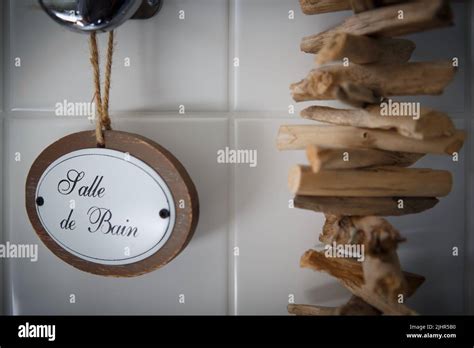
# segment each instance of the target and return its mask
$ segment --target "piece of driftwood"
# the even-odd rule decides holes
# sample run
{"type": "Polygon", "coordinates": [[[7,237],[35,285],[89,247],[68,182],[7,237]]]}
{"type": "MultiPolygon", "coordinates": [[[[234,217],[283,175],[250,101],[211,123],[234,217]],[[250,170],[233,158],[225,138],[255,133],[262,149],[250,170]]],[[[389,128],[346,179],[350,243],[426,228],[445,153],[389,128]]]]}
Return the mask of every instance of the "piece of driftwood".
{"type": "Polygon", "coordinates": [[[356,13],[372,9],[376,7],[389,5],[402,2],[405,0],[300,0],[300,5],[302,10],[304,14],[310,15],[330,12],[334,12],[348,10],[354,10],[356,13]]]}
{"type": "Polygon", "coordinates": [[[366,254],[374,256],[384,255],[396,251],[399,243],[405,241],[401,236],[398,230],[393,227],[386,219],[374,216],[359,216],[357,217],[350,217],[351,222],[355,230],[361,231],[363,238],[362,242],[365,246],[366,254]]]}
{"type": "Polygon", "coordinates": [[[394,250],[381,254],[373,255],[367,253],[363,262],[362,263],[365,284],[366,288],[373,292],[380,292],[384,297],[393,302],[397,302],[400,296],[405,297],[407,285],[406,280],[402,272],[398,256],[396,251],[394,250]]]}
{"type": "Polygon", "coordinates": [[[299,304],[289,304],[287,307],[288,313],[300,316],[319,316],[348,315],[352,316],[361,315],[381,315],[381,312],[369,304],[364,301],[360,298],[356,296],[352,296],[347,303],[338,307],[329,307],[309,305],[299,304]]]}
{"type": "Polygon", "coordinates": [[[319,236],[319,240],[323,243],[331,245],[332,243],[341,244],[364,244],[368,252],[372,254],[379,253],[385,253],[396,250],[398,243],[405,241],[397,230],[385,219],[375,216],[339,216],[330,214],[326,214],[326,220],[322,232],[319,236]]]}
{"type": "Polygon", "coordinates": [[[327,123],[373,129],[395,130],[401,135],[417,139],[421,139],[445,136],[452,136],[455,132],[455,127],[449,116],[444,113],[434,110],[426,108],[419,108],[418,110],[409,103],[399,103],[390,101],[384,103],[382,107],[377,105],[373,105],[363,109],[339,109],[323,106],[312,106],[302,110],[301,115],[304,118],[327,123]],[[391,116],[385,115],[389,109],[397,107],[399,113],[408,114],[405,116],[391,116]]]}
{"type": "Polygon", "coordinates": [[[356,108],[364,108],[368,106],[368,105],[377,104],[383,99],[377,92],[367,87],[360,85],[355,84],[351,82],[342,81],[339,85],[335,86],[334,95],[334,99],[337,99],[342,102],[356,108]]]}
{"type": "Polygon", "coordinates": [[[355,217],[343,216],[334,216],[328,215],[322,231],[319,238],[321,242],[331,245],[334,243],[345,245],[349,244],[364,245],[364,257],[362,264],[366,288],[373,292],[379,292],[386,298],[394,302],[398,300],[400,295],[406,296],[407,287],[405,278],[401,270],[400,263],[396,251],[399,243],[405,240],[395,228],[386,220],[382,218],[373,216],[359,216],[355,217]]]}
{"type": "Polygon", "coordinates": [[[347,33],[336,33],[322,48],[316,57],[316,64],[322,64],[348,58],[349,63],[362,64],[376,63],[393,64],[399,64],[408,62],[416,46],[414,42],[406,39],[384,38],[373,38],[362,35],[354,35],[347,33]]]}
{"type": "MultiPolygon", "coordinates": [[[[323,271],[338,279],[351,282],[358,286],[362,286],[364,283],[363,271],[361,262],[350,258],[336,258],[326,257],[323,250],[319,252],[311,249],[308,249],[302,256],[300,260],[300,266],[303,268],[308,268],[319,271],[323,271]]],[[[407,281],[407,288],[406,297],[411,297],[424,282],[426,277],[409,272],[403,271],[404,276],[407,281]]]]}
{"type": "Polygon", "coordinates": [[[299,316],[333,316],[337,315],[338,307],[331,307],[319,306],[299,304],[288,304],[287,309],[289,314],[293,314],[299,316]]]}
{"type": "Polygon", "coordinates": [[[448,137],[440,137],[421,140],[406,137],[399,135],[396,131],[365,129],[347,126],[329,126],[307,125],[284,125],[280,127],[277,139],[277,146],[279,150],[303,150],[309,145],[314,145],[329,148],[343,149],[352,148],[367,148],[401,152],[441,154],[446,154],[451,155],[460,150],[463,145],[465,138],[465,132],[457,129],[453,135],[448,137]]]}
{"type": "Polygon", "coordinates": [[[350,0],[351,6],[354,13],[358,13],[366,11],[375,9],[377,6],[377,0],[350,0]]]}
{"type": "Polygon", "coordinates": [[[325,214],[326,219],[321,232],[319,236],[319,241],[327,245],[332,245],[332,243],[343,244],[362,244],[364,236],[362,232],[354,229],[353,224],[351,220],[351,216],[329,214],[325,214]]]}
{"type": "MultiPolygon", "coordinates": [[[[349,244],[360,245],[364,244],[365,235],[364,235],[363,231],[356,229],[353,223],[350,216],[341,216],[326,214],[326,219],[321,232],[319,235],[319,241],[324,244],[329,246],[333,246],[334,244],[341,245],[347,245],[349,244]]],[[[354,255],[354,258],[358,258],[358,255],[354,255]]]]}
{"type": "Polygon", "coordinates": [[[350,89],[346,86],[357,86],[365,90],[373,91],[373,95],[382,97],[416,95],[439,95],[452,80],[455,74],[456,70],[451,61],[439,61],[437,62],[413,62],[389,65],[381,64],[361,65],[351,64],[347,66],[340,64],[322,66],[312,70],[306,78],[290,86],[293,98],[297,102],[315,100],[326,100],[337,99],[338,92],[341,87],[347,94],[350,89]]]}
{"type": "MultiPolygon", "coordinates": [[[[385,314],[392,315],[415,315],[417,313],[403,304],[395,303],[378,291],[373,291],[364,284],[364,277],[361,263],[355,260],[346,258],[330,258],[325,256],[323,252],[319,252],[312,250],[307,250],[301,258],[300,263],[301,267],[319,271],[323,271],[337,278],[348,290],[385,314]]],[[[407,284],[406,291],[406,297],[410,297],[424,281],[424,277],[408,272],[403,272],[407,284]]]]}
{"type": "Polygon", "coordinates": [[[353,295],[346,304],[343,305],[338,308],[336,314],[339,315],[381,315],[381,312],[363,300],[359,297],[353,295]]]}
{"type": "Polygon", "coordinates": [[[413,1],[415,0],[350,0],[351,6],[354,13],[358,13],[372,10],[378,7],[385,6],[393,5],[399,3],[413,1]]]}
{"type": "Polygon", "coordinates": [[[306,149],[306,153],[308,160],[314,173],[322,170],[345,169],[349,169],[364,168],[376,166],[395,166],[406,167],[410,166],[423,157],[423,154],[397,152],[369,149],[328,149],[313,145],[308,145],[306,149]]]}
{"type": "Polygon", "coordinates": [[[453,18],[448,0],[421,0],[412,2],[379,8],[354,15],[346,19],[342,24],[321,33],[303,38],[301,45],[301,50],[308,53],[318,53],[322,47],[330,41],[334,34],[339,33],[350,33],[354,35],[364,35],[390,37],[395,36],[400,36],[436,28],[450,26],[453,22],[453,18]]]}
{"type": "Polygon", "coordinates": [[[296,195],[317,196],[379,197],[444,197],[450,193],[452,186],[452,176],[449,171],[417,168],[382,167],[366,169],[350,170],[330,170],[314,173],[309,166],[297,165],[290,170],[288,181],[290,191],[296,195]]]}
{"type": "Polygon", "coordinates": [[[322,13],[333,12],[348,10],[352,9],[351,5],[350,0],[300,0],[300,6],[303,12],[304,13],[310,15],[322,13]]]}
{"type": "Polygon", "coordinates": [[[335,197],[313,196],[296,196],[294,199],[294,207],[333,215],[362,216],[366,215],[381,216],[399,216],[411,214],[416,214],[432,208],[440,201],[436,198],[416,197],[407,197],[403,198],[395,197],[335,197]]]}
{"type": "MultiPolygon", "coordinates": [[[[386,220],[382,218],[373,216],[365,216],[361,217],[349,217],[349,224],[345,218],[347,228],[351,234],[358,233],[362,235],[361,242],[364,245],[365,257],[362,263],[365,284],[368,289],[374,292],[380,292],[386,298],[394,302],[398,300],[400,295],[406,296],[407,287],[406,280],[402,272],[398,256],[396,251],[399,243],[405,240],[395,228],[386,220]]],[[[343,229],[346,226],[342,225],[343,229]]]]}

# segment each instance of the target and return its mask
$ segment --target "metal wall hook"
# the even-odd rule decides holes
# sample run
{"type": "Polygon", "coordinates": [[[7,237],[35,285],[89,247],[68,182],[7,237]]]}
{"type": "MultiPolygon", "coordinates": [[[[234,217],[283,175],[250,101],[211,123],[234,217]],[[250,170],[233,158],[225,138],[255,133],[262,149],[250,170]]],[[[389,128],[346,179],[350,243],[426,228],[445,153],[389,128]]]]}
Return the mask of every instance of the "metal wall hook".
{"type": "Polygon", "coordinates": [[[157,14],[161,9],[163,4],[163,0],[142,0],[142,4],[141,5],[134,15],[133,15],[131,19],[147,19],[151,18],[157,14]]]}
{"type": "Polygon", "coordinates": [[[152,17],[158,13],[162,6],[163,0],[39,0],[39,4],[48,15],[55,21],[73,31],[88,33],[94,31],[99,31],[103,32],[113,30],[129,19],[147,19],[152,17]]]}

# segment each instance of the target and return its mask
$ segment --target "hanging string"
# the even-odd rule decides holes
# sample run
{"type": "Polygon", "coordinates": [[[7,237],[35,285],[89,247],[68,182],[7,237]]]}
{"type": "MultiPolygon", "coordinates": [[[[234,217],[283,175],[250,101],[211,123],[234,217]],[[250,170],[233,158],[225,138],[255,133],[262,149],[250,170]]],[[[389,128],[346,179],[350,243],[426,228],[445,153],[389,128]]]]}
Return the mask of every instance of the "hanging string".
{"type": "Polygon", "coordinates": [[[109,115],[109,96],[111,80],[111,74],[114,40],[114,32],[110,30],[108,38],[108,44],[106,62],[106,66],[104,86],[104,94],[102,99],[100,76],[99,53],[97,42],[96,32],[92,32],[90,35],[90,53],[91,55],[90,60],[93,68],[96,108],[98,116],[96,119],[96,137],[97,145],[101,147],[105,146],[104,130],[111,130],[111,121],[109,115]]]}

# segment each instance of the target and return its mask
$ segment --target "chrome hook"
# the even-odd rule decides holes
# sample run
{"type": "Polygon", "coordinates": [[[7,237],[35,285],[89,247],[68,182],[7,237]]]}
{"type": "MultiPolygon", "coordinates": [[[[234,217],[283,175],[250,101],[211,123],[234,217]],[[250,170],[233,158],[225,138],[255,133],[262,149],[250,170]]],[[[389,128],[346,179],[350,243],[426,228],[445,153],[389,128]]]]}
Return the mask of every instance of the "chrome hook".
{"type": "Polygon", "coordinates": [[[147,19],[153,17],[162,7],[163,0],[38,0],[44,11],[55,21],[73,31],[88,33],[94,31],[99,31],[103,32],[113,30],[129,19],[147,19]]]}

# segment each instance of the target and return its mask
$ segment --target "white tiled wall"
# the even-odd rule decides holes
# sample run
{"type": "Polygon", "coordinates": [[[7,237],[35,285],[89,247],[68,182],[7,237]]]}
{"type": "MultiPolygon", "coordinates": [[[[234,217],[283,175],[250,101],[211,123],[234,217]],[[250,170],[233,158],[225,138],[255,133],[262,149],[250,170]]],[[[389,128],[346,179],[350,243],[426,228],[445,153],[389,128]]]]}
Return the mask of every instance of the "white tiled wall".
{"type": "MultiPolygon", "coordinates": [[[[3,237],[14,243],[38,243],[40,248],[39,262],[8,260],[3,285],[7,314],[284,314],[289,296],[293,295],[296,302],[336,306],[350,295],[330,276],[299,268],[300,254],[315,245],[324,220],[322,214],[288,208],[287,171],[294,164],[306,161],[302,152],[278,152],[275,145],[278,126],[285,123],[305,123],[295,115],[288,115],[288,106],[292,103],[288,86],[306,75],[313,65],[313,56],[299,52],[300,37],[321,31],[339,22],[348,12],[311,16],[301,14],[297,0],[165,0],[163,10],[150,21],[129,21],[118,30],[112,81],[111,107],[114,127],[151,138],[171,150],[185,165],[196,184],[201,201],[201,216],[196,235],[182,254],[163,269],[133,279],[108,279],[81,272],[60,261],[39,241],[28,220],[24,207],[24,184],[29,166],[44,147],[66,134],[93,127],[85,118],[60,118],[53,115],[54,104],[64,99],[83,102],[92,100],[91,73],[88,58],[87,37],[64,30],[46,17],[34,0],[0,0],[6,6],[3,38],[6,44],[3,52],[5,79],[1,78],[6,98],[0,153],[4,153],[4,199],[3,237]],[[258,150],[258,166],[217,164],[216,151],[225,147],[258,150]],[[186,305],[177,304],[180,293],[186,296],[186,305]],[[178,115],[179,104],[186,106],[186,115],[178,115]],[[186,20],[178,20],[178,10],[185,10],[186,20]],[[69,304],[69,294],[76,294],[77,304],[69,304]],[[15,68],[12,61],[21,57],[21,67],[15,68]],[[14,161],[15,152],[21,152],[22,161],[14,161]],[[130,58],[131,67],[124,67],[125,58],[130,58]],[[295,13],[294,21],[287,18],[292,9],[295,13]],[[234,67],[234,58],[239,58],[239,67],[234,67]],[[239,249],[239,256],[234,256],[234,247],[239,249]]],[[[430,211],[418,215],[389,219],[409,240],[399,248],[404,269],[425,275],[427,280],[410,302],[415,309],[425,314],[457,314],[474,311],[473,272],[474,238],[470,237],[473,187],[472,156],[474,148],[467,146],[456,164],[446,157],[427,156],[418,166],[448,169],[454,173],[454,191],[430,211]],[[460,257],[451,256],[454,245],[461,249],[460,257]]],[[[410,36],[417,42],[414,60],[461,59],[457,78],[442,97],[421,97],[423,103],[449,112],[459,127],[472,132],[470,42],[470,1],[453,1],[457,26],[410,36]]]]}

